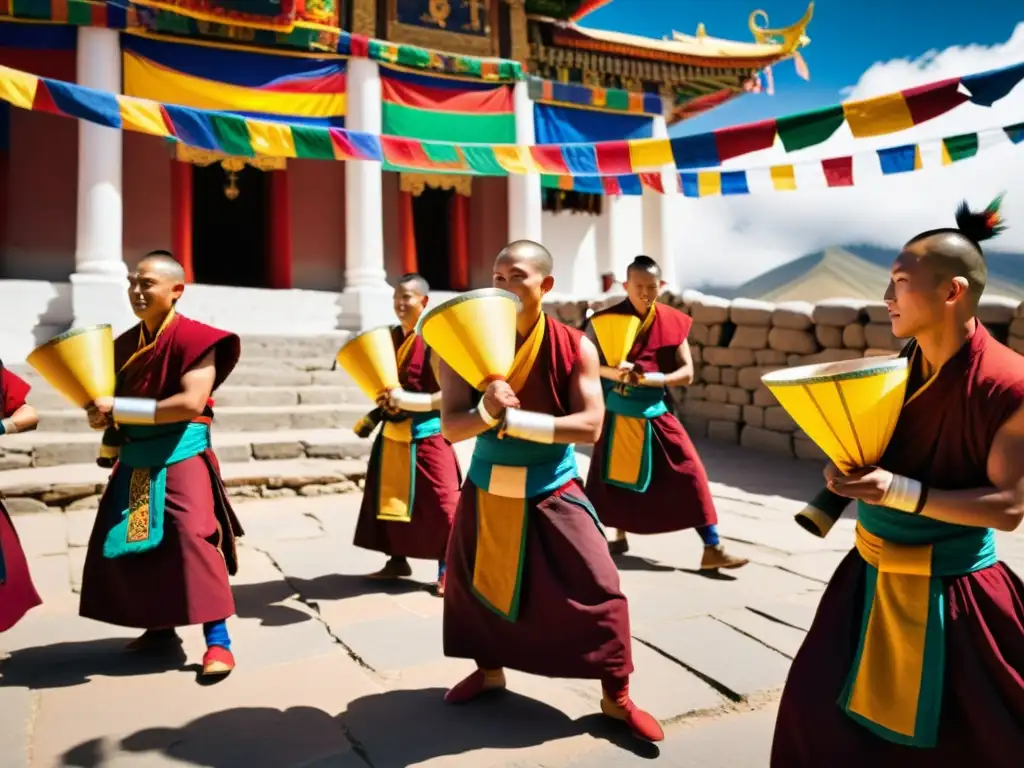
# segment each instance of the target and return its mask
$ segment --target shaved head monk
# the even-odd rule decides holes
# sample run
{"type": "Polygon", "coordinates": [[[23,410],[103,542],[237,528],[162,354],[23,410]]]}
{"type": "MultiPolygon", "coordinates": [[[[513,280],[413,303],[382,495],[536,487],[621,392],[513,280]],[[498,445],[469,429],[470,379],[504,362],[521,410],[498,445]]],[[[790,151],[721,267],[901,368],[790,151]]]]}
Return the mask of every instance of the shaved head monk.
{"type": "Polygon", "coordinates": [[[955,227],[927,231],[909,240],[893,263],[886,296],[894,336],[909,340],[909,383],[894,434],[878,466],[865,467],[844,476],[830,463],[824,473],[832,492],[858,502],[856,546],[833,574],[813,623],[793,663],[779,709],[771,760],[772,768],[861,768],[950,768],[973,765],[997,768],[1020,767],[1024,753],[1024,584],[996,555],[994,530],[1014,531],[1024,517],[1024,359],[994,339],[975,316],[988,276],[981,243],[1002,230],[997,200],[982,212],[959,208],[955,227]]]}
{"type": "Polygon", "coordinates": [[[228,501],[211,445],[212,393],[229,376],[240,356],[238,336],[185,318],[174,309],[185,288],[185,274],[180,264],[167,251],[153,251],[144,257],[129,275],[128,299],[140,322],[115,341],[116,396],[97,399],[87,409],[91,427],[105,430],[100,460],[116,463],[101,502],[88,548],[81,591],[81,616],[107,623],[146,630],[143,635],[128,645],[128,650],[181,652],[176,627],[203,624],[207,647],[201,674],[210,677],[227,675],[235,666],[225,619],[234,614],[234,602],[227,578],[237,570],[235,539],[243,533],[228,501]]]}
{"type": "Polygon", "coordinates": [[[616,528],[616,538],[608,545],[613,555],[628,552],[627,532],[650,534],[696,528],[704,545],[700,570],[743,567],[749,561],[726,552],[717,533],[717,514],[704,467],[685,429],[670,408],[667,388],[691,385],[695,371],[687,337],[693,321],[688,315],[657,300],[663,286],[661,267],[652,259],[641,254],[627,267],[626,299],[592,315],[586,333],[603,358],[601,368],[607,412],[601,438],[595,446],[585,487],[603,525],[616,528]],[[615,367],[608,365],[595,326],[603,318],[614,321],[635,318],[638,328],[633,345],[625,359],[615,367]]]}
{"type": "Polygon", "coordinates": [[[509,380],[492,382],[481,395],[447,365],[441,362],[442,433],[453,442],[476,438],[472,461],[461,493],[448,549],[443,637],[446,656],[473,660],[477,669],[447,693],[446,702],[459,705],[486,693],[505,689],[504,667],[551,677],[592,679],[602,681],[602,713],[626,723],[641,740],[660,741],[664,734],[657,720],[634,704],[628,692],[632,666],[628,605],[594,510],[585,495],[576,464],[574,443],[593,443],[599,436],[604,413],[597,352],[582,334],[543,314],[542,299],[554,287],[552,255],[540,244],[523,240],[508,245],[494,261],[493,286],[513,293],[521,300],[516,326],[516,352],[509,380]]]}
{"type": "Polygon", "coordinates": [[[434,559],[439,564],[434,594],[443,596],[445,589],[445,553],[461,484],[461,472],[452,444],[442,435],[439,409],[441,398],[438,377],[438,360],[415,329],[429,301],[429,283],[419,274],[407,274],[398,279],[393,296],[393,307],[399,323],[390,330],[395,348],[401,389],[381,396],[377,410],[363,419],[356,427],[357,434],[368,437],[380,420],[384,422],[371,451],[354,541],[356,546],[384,553],[390,557],[384,567],[369,578],[392,581],[413,575],[408,558],[434,559]]]}

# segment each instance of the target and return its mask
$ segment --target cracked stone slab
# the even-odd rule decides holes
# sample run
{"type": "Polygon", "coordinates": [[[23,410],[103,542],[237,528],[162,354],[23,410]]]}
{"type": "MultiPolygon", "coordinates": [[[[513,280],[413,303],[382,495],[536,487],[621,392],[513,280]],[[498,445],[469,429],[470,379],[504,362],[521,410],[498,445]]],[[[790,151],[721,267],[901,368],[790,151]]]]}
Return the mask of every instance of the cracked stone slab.
{"type": "Polygon", "coordinates": [[[443,658],[441,623],[435,618],[426,618],[408,614],[361,622],[340,628],[339,637],[362,660],[373,669],[382,671],[404,669],[435,662],[443,658]]]}
{"type": "Polygon", "coordinates": [[[781,687],[787,676],[790,662],[788,658],[708,616],[700,616],[676,622],[665,622],[652,627],[638,627],[634,632],[635,636],[729,691],[744,696],[781,687]]]}
{"type": "Polygon", "coordinates": [[[806,632],[771,619],[747,609],[737,609],[714,614],[714,618],[744,634],[748,635],[765,645],[791,659],[795,657],[805,637],[806,632]]]}
{"type": "Polygon", "coordinates": [[[93,765],[68,760],[95,751],[97,741],[111,758],[124,760],[124,765],[171,764],[176,760],[191,765],[242,765],[255,768],[289,768],[351,751],[352,745],[336,716],[355,698],[372,698],[383,690],[346,656],[338,654],[252,670],[241,666],[225,681],[209,687],[197,687],[192,669],[158,677],[142,675],[93,679],[88,685],[42,690],[42,705],[35,724],[35,760],[37,765],[93,765]]]}

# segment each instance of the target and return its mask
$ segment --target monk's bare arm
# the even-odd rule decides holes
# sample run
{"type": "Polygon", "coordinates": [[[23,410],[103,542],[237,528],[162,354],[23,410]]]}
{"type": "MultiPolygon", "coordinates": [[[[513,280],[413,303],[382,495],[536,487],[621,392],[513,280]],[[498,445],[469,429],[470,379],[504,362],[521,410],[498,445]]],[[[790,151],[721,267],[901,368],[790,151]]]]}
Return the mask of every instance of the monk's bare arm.
{"type": "MultiPolygon", "coordinates": [[[[444,362],[440,360],[438,377],[442,395],[441,406],[441,434],[449,441],[454,443],[474,438],[486,431],[490,428],[473,404],[473,390],[461,377],[444,362]]],[[[479,407],[484,407],[482,401],[479,407]]]]}
{"type": "Polygon", "coordinates": [[[677,369],[661,377],[646,376],[639,382],[644,385],[659,387],[680,387],[692,384],[694,377],[694,365],[688,341],[684,339],[682,343],[676,350],[677,369]]]}
{"type": "Polygon", "coordinates": [[[11,416],[3,419],[4,422],[10,422],[10,424],[5,424],[5,433],[9,434],[25,432],[35,430],[39,421],[39,417],[37,412],[34,407],[28,404],[24,404],[13,412],[11,416]]]}
{"type": "Polygon", "coordinates": [[[580,358],[570,382],[570,414],[555,419],[554,442],[562,444],[574,443],[589,444],[596,443],[600,438],[605,410],[603,392],[600,381],[600,363],[596,346],[585,337],[580,342],[580,358]]]}
{"type": "Polygon", "coordinates": [[[1024,517],[1024,412],[1023,407],[1003,424],[993,440],[987,464],[988,476],[994,487],[954,491],[929,490],[921,515],[947,523],[1009,531],[1016,530],[1024,517]]]}
{"type": "Polygon", "coordinates": [[[182,392],[157,402],[155,423],[160,424],[189,421],[202,415],[211,395],[216,378],[215,351],[211,349],[196,365],[184,374],[181,380],[182,392]]]}

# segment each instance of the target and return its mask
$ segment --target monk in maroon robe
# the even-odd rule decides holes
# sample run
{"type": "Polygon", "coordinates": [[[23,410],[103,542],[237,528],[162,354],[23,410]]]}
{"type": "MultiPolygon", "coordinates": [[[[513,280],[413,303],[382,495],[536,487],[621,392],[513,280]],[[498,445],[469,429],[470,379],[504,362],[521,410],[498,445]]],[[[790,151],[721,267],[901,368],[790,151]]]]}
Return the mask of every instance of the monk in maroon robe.
{"type": "MultiPolygon", "coordinates": [[[[32,608],[39,606],[42,602],[32,582],[26,558],[11,518],[0,496],[0,633],[10,629],[32,608]]],[[[35,409],[25,402],[31,388],[25,381],[5,368],[0,360],[0,441],[4,436],[35,429],[39,419],[35,409]]]]}
{"type": "Polygon", "coordinates": [[[101,502],[89,544],[83,576],[80,615],[110,624],[147,630],[128,646],[130,650],[154,650],[180,646],[175,628],[202,623],[208,647],[202,666],[204,676],[225,676],[235,667],[225,620],[236,610],[227,577],[237,571],[235,540],[243,533],[228,501],[210,441],[210,426],[213,416],[211,394],[229,375],[240,357],[239,337],[178,315],[173,306],[184,290],[184,272],[168,252],[149,253],[129,277],[129,298],[140,323],[115,341],[115,364],[118,375],[115,397],[98,399],[88,409],[91,426],[106,429],[105,450],[119,442],[118,459],[101,502]]]}
{"type": "Polygon", "coordinates": [[[441,364],[442,430],[452,442],[476,438],[472,461],[459,503],[447,555],[448,573],[443,632],[445,655],[473,660],[478,669],[448,692],[445,700],[456,705],[505,686],[504,667],[544,676],[601,680],[603,688],[602,712],[627,723],[638,737],[655,742],[665,736],[658,721],[635,705],[629,695],[628,678],[633,670],[628,605],[599,523],[578,476],[573,443],[596,441],[600,431],[603,412],[597,352],[581,334],[542,313],[542,296],[553,288],[552,257],[540,244],[520,240],[504,248],[494,264],[493,286],[514,293],[522,302],[517,321],[517,353],[507,381],[491,383],[481,397],[445,363],[441,364]]]}
{"type": "Polygon", "coordinates": [[[700,569],[739,568],[749,561],[727,553],[718,536],[716,510],[703,463],[685,430],[673,411],[667,388],[689,385],[693,381],[694,367],[687,337],[693,320],[686,314],[657,300],[662,285],[660,266],[647,256],[638,256],[627,269],[626,300],[593,314],[586,333],[601,355],[607,412],[601,437],[594,447],[585,489],[604,525],[616,528],[616,538],[608,545],[614,555],[628,552],[627,532],[650,534],[696,528],[705,546],[700,569]],[[628,355],[616,366],[608,366],[607,356],[622,352],[602,349],[602,343],[615,344],[616,334],[602,335],[601,317],[610,315],[636,319],[637,333],[628,355]]]}
{"type": "Polygon", "coordinates": [[[1024,762],[1024,584],[996,555],[994,530],[1013,531],[1024,517],[1024,359],[994,339],[975,316],[988,275],[980,243],[999,231],[998,203],[977,214],[963,206],[957,214],[957,228],[927,231],[908,242],[894,263],[885,297],[895,337],[910,339],[910,379],[894,435],[878,466],[841,475],[832,464],[824,471],[830,490],[858,502],[857,545],[832,576],[810,630],[793,663],[779,709],[771,760],[773,768],[963,768],[1015,768],[1024,762]]]}
{"type": "MultiPolygon", "coordinates": [[[[462,478],[458,461],[451,443],[440,433],[440,390],[437,380],[438,360],[414,329],[428,302],[429,285],[421,275],[407,274],[400,279],[394,291],[394,306],[400,325],[391,330],[397,356],[401,390],[384,395],[378,402],[378,414],[385,423],[375,441],[368,466],[364,494],[356,527],[354,545],[390,556],[383,569],[371,575],[372,579],[391,580],[412,576],[408,557],[432,559],[439,563],[435,594],[443,597],[445,586],[445,554],[462,478]]],[[[356,426],[357,433],[368,434],[377,418],[367,417],[356,426]]]]}

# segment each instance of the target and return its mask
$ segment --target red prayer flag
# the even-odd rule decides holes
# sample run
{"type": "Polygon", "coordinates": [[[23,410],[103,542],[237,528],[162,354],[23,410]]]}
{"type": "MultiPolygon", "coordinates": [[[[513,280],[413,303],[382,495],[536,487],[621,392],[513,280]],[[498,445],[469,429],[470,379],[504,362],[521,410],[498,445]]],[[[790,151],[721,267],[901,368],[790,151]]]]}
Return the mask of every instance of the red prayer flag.
{"type": "Polygon", "coordinates": [[[419,140],[393,136],[380,136],[383,157],[393,165],[422,169],[428,169],[436,165],[427,156],[419,140]]]}
{"type": "Polygon", "coordinates": [[[728,127],[713,132],[720,162],[749,153],[769,148],[773,146],[777,132],[776,120],[770,119],[753,123],[728,127]]]}
{"type": "Polygon", "coordinates": [[[562,155],[559,145],[535,145],[529,148],[534,160],[544,172],[565,175],[572,175],[562,155]]]}
{"type": "Polygon", "coordinates": [[[621,187],[617,176],[603,176],[601,179],[604,194],[609,195],[621,195],[621,187]]]}
{"type": "Polygon", "coordinates": [[[950,79],[903,90],[902,94],[915,126],[941,115],[969,100],[968,96],[959,92],[960,78],[950,79]]]}
{"type": "Polygon", "coordinates": [[[853,167],[853,160],[852,156],[824,159],[821,162],[826,181],[829,187],[854,186],[853,167]]]}
{"type": "Polygon", "coordinates": [[[629,145],[627,141],[607,141],[596,143],[595,146],[598,168],[602,174],[627,174],[632,173],[629,145]]]}
{"type": "Polygon", "coordinates": [[[647,172],[638,174],[641,182],[641,184],[662,194],[665,193],[662,176],[661,172],[647,172]]]}

